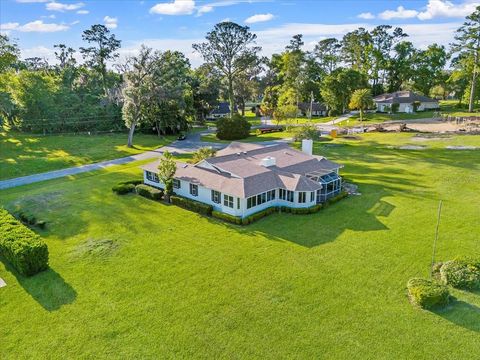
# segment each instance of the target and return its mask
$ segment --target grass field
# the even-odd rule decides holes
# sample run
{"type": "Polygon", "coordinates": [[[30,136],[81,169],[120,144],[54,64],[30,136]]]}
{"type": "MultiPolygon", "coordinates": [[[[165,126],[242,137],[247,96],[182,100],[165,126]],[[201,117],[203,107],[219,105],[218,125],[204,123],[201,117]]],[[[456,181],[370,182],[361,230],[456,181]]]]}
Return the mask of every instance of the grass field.
{"type": "Polygon", "coordinates": [[[229,225],[177,208],[132,195],[115,196],[109,188],[119,181],[141,176],[137,164],[130,164],[92,173],[1,191],[0,202],[9,209],[25,207],[47,222],[47,229],[41,232],[49,246],[51,269],[32,278],[22,278],[0,262],[0,276],[8,283],[0,292],[0,359],[35,358],[245,358],[276,359],[280,358],[375,359],[480,359],[480,293],[455,291],[456,301],[444,311],[430,312],[414,308],[407,302],[405,284],[410,277],[428,275],[439,198],[444,200],[437,254],[437,259],[449,259],[457,255],[479,255],[480,172],[479,151],[450,151],[443,148],[451,144],[480,145],[480,137],[468,136],[423,140],[426,150],[416,151],[389,148],[419,142],[410,134],[364,134],[360,140],[339,139],[315,144],[315,152],[346,165],[341,174],[358,184],[362,195],[348,198],[313,215],[275,214],[247,227],[229,225]]]}
{"type": "Polygon", "coordinates": [[[166,137],[160,138],[154,135],[136,134],[134,138],[134,148],[126,147],[127,134],[90,135],[62,135],[42,136],[4,131],[0,131],[0,180],[17,177],[91,163],[104,160],[108,160],[139,153],[157,148],[172,141],[174,137],[166,137]]]}

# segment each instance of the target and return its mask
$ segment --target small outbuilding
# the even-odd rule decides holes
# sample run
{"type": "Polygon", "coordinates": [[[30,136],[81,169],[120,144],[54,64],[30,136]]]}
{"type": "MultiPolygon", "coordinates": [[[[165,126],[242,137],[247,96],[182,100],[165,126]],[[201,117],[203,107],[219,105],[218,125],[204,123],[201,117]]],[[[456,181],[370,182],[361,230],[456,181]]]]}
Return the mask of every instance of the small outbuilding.
{"type": "MultiPolygon", "coordinates": [[[[228,102],[221,102],[208,114],[207,119],[212,120],[223,118],[229,116],[230,112],[230,106],[228,102]]],[[[234,111],[236,112],[238,111],[236,106],[235,105],[234,111]]]]}

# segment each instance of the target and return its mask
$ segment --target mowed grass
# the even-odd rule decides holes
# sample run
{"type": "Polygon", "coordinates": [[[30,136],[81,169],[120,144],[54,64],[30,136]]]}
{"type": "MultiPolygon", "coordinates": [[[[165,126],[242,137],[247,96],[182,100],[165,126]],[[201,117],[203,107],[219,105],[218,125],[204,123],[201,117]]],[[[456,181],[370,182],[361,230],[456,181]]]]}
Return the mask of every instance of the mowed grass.
{"type": "Polygon", "coordinates": [[[138,134],[134,135],[134,149],[126,146],[127,134],[87,135],[56,135],[46,136],[17,133],[0,129],[0,180],[17,177],[75,166],[132,155],[157,148],[172,141],[175,137],[159,137],[154,135],[138,134]]]}
{"type": "Polygon", "coordinates": [[[59,179],[0,192],[0,202],[8,208],[27,207],[38,217],[47,221],[47,229],[41,232],[49,246],[51,270],[28,279],[21,278],[0,262],[0,275],[8,285],[0,290],[0,358],[242,358],[277,359],[281,358],[372,359],[480,359],[480,293],[454,292],[457,299],[447,310],[432,312],[413,308],[407,301],[405,283],[412,276],[428,276],[439,198],[444,201],[436,259],[450,259],[458,255],[479,256],[480,173],[479,150],[451,151],[443,148],[453,142],[480,146],[480,136],[459,136],[425,141],[425,151],[397,150],[396,145],[418,143],[411,134],[365,134],[358,140],[337,139],[315,145],[315,152],[346,165],[341,174],[358,184],[362,196],[352,196],[313,215],[275,214],[247,227],[233,226],[180,209],[133,195],[115,196],[109,188],[119,181],[141,176],[136,163],[66,179],[59,179]]]}

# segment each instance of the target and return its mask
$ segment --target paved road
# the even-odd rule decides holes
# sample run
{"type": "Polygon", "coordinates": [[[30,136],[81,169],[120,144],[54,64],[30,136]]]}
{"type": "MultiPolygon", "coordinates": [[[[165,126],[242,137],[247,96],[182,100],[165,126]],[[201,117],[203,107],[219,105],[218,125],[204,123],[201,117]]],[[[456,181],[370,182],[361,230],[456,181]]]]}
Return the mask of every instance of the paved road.
{"type": "MultiPolygon", "coordinates": [[[[167,150],[173,154],[179,154],[190,153],[202,147],[209,146],[218,149],[224,148],[227,144],[223,143],[205,142],[201,140],[201,136],[209,132],[189,134],[186,140],[173,142],[169,145],[150,151],[126,157],[90,164],[69,168],[47,172],[16,178],[0,181],[0,190],[29,184],[83,173],[103,169],[115,165],[119,165],[141,160],[152,159],[158,158],[163,152],[167,150]]],[[[282,143],[291,141],[291,139],[284,139],[265,142],[261,143],[265,145],[272,145],[278,143],[282,143]]]]}

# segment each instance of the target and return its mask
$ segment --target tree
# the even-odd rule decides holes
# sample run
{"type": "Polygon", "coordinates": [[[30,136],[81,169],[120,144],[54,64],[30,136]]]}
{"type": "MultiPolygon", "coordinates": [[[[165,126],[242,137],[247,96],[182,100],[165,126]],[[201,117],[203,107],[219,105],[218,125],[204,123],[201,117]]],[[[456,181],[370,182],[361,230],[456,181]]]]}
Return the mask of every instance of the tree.
{"type": "Polygon", "coordinates": [[[20,54],[20,51],[17,44],[9,39],[8,35],[0,34],[0,73],[5,71],[17,62],[20,54]]]}
{"type": "Polygon", "coordinates": [[[195,164],[201,161],[209,158],[215,156],[216,152],[215,148],[209,147],[202,147],[193,153],[192,162],[195,164]]]}
{"type": "Polygon", "coordinates": [[[349,103],[352,94],[355,90],[369,87],[368,86],[368,82],[366,76],[352,69],[338,68],[323,79],[322,84],[321,94],[328,107],[336,112],[344,113],[349,103]]]}
{"type": "Polygon", "coordinates": [[[123,91],[124,101],[122,111],[125,124],[129,129],[127,147],[133,147],[133,138],[136,126],[140,123],[147,121],[148,108],[151,104],[152,88],[153,59],[152,54],[152,49],[142,46],[138,55],[127,58],[126,67],[127,71],[124,75],[125,83],[125,87],[123,91]]]}
{"type": "Polygon", "coordinates": [[[371,34],[363,28],[358,29],[344,35],[342,39],[342,54],[345,62],[350,65],[352,69],[366,75],[368,74],[371,67],[371,55],[373,47],[372,38],[371,34]]]}
{"type": "Polygon", "coordinates": [[[298,109],[296,105],[291,105],[286,104],[288,105],[283,105],[276,108],[273,114],[273,116],[277,124],[277,126],[283,121],[288,122],[286,121],[293,118],[297,116],[298,109]]]}
{"type": "Polygon", "coordinates": [[[432,87],[442,82],[443,78],[443,70],[446,64],[448,57],[444,46],[440,46],[436,44],[432,44],[424,51],[416,51],[413,60],[414,71],[413,74],[413,88],[418,91],[426,95],[428,95],[432,87]]]}
{"type": "Polygon", "coordinates": [[[403,84],[407,83],[413,76],[413,62],[416,51],[412,43],[407,41],[402,41],[394,46],[393,55],[390,59],[388,65],[387,76],[388,92],[392,92],[400,90],[403,84]]]}
{"type": "Polygon", "coordinates": [[[452,44],[452,52],[457,53],[459,57],[466,58],[470,58],[473,65],[471,72],[470,92],[469,101],[469,112],[473,112],[477,82],[477,75],[480,59],[480,6],[477,6],[475,11],[467,17],[464,23],[456,32],[455,39],[455,43],[452,44]]]}
{"type": "Polygon", "coordinates": [[[256,35],[250,32],[249,27],[244,27],[232,22],[223,22],[216,25],[213,30],[207,33],[206,39],[207,41],[203,43],[193,44],[193,48],[201,54],[206,62],[215,66],[226,78],[228,86],[228,95],[229,99],[231,116],[233,116],[235,106],[234,93],[234,78],[254,64],[259,63],[260,60],[256,54],[261,50],[261,47],[255,46],[256,35]]]}
{"type": "Polygon", "coordinates": [[[324,73],[329,74],[335,69],[337,68],[341,60],[340,56],[341,44],[337,39],[333,38],[327,38],[318,42],[315,46],[313,53],[320,67],[324,73]]]}
{"type": "Polygon", "coordinates": [[[360,112],[360,121],[363,121],[363,115],[364,111],[373,106],[373,101],[372,97],[371,90],[367,88],[359,89],[354,91],[351,97],[349,105],[350,109],[358,109],[360,112]]]}
{"type": "Polygon", "coordinates": [[[69,66],[74,66],[76,63],[76,59],[75,61],[74,55],[76,51],[72,48],[68,47],[64,44],[57,44],[53,47],[59,50],[55,51],[55,53],[56,58],[59,62],[59,66],[62,70],[69,66]]]}
{"type": "Polygon", "coordinates": [[[277,106],[278,100],[278,86],[269,86],[265,89],[261,105],[261,110],[264,115],[268,116],[272,116],[277,106]]]}
{"type": "Polygon", "coordinates": [[[221,75],[211,64],[203,64],[191,72],[190,82],[192,90],[193,101],[193,105],[195,112],[195,116],[196,120],[202,122],[207,114],[209,113],[218,102],[221,84],[221,75]]]}
{"type": "Polygon", "coordinates": [[[167,151],[164,151],[160,159],[160,162],[158,166],[158,175],[159,179],[165,186],[165,200],[170,203],[170,197],[173,192],[173,178],[176,172],[176,163],[171,153],[167,151]]]}
{"type": "Polygon", "coordinates": [[[94,44],[94,46],[86,47],[81,47],[80,50],[88,66],[89,66],[100,74],[104,91],[106,95],[108,90],[107,73],[107,61],[112,61],[118,58],[119,55],[116,51],[121,47],[121,41],[116,39],[115,34],[110,34],[110,30],[104,25],[97,24],[91,26],[91,28],[84,31],[82,35],[82,40],[83,40],[90,44],[94,44]]]}

